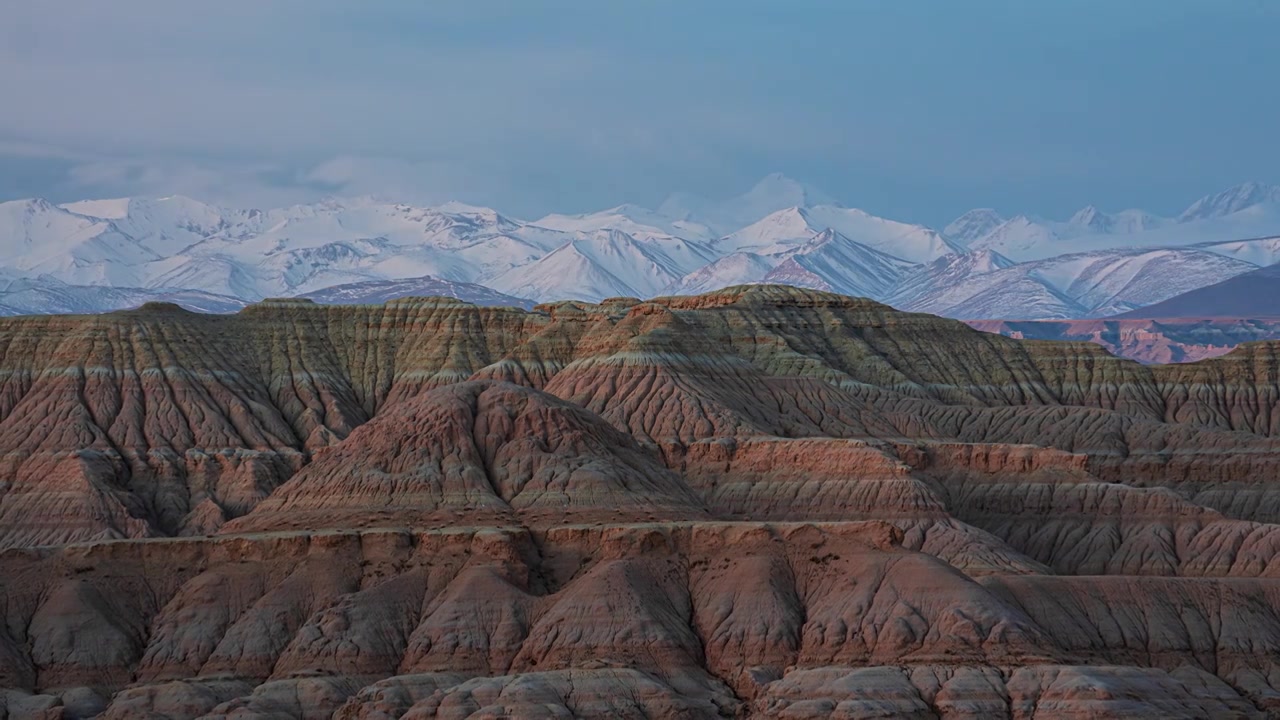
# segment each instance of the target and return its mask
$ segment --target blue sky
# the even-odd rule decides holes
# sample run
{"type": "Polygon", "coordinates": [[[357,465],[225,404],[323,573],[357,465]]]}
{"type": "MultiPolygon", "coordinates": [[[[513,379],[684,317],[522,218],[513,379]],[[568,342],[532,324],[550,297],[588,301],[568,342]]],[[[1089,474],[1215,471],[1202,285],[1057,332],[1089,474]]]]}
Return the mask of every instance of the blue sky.
{"type": "Polygon", "coordinates": [[[1061,217],[1090,202],[1112,211],[1132,206],[1173,214],[1197,197],[1246,180],[1280,181],[1279,3],[1271,0],[952,1],[788,0],[587,2],[236,0],[197,4],[155,0],[45,0],[10,4],[0,39],[0,198],[46,195],[56,199],[176,191],[225,202],[263,204],[366,191],[425,202],[455,197],[533,216],[546,211],[583,211],[628,201],[657,205],[672,190],[720,197],[740,192],[766,173],[780,170],[874,213],[938,224],[975,205],[1061,217]]]}

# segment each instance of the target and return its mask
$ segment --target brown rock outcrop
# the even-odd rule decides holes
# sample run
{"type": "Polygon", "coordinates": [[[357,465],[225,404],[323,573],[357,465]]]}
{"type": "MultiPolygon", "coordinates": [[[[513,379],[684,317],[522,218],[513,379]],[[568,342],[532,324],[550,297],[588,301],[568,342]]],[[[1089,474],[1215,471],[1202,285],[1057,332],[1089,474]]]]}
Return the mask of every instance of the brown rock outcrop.
{"type": "Polygon", "coordinates": [[[0,318],[0,717],[212,718],[721,717],[1280,717],[1280,490],[1280,345],[1248,344],[1221,358],[1177,366],[1145,366],[1115,358],[1090,343],[1021,342],[855,298],[775,286],[746,286],[695,297],[541,305],[529,312],[423,298],[376,307],[265,302],[233,316],[203,316],[161,306],[95,317],[0,318]]]}

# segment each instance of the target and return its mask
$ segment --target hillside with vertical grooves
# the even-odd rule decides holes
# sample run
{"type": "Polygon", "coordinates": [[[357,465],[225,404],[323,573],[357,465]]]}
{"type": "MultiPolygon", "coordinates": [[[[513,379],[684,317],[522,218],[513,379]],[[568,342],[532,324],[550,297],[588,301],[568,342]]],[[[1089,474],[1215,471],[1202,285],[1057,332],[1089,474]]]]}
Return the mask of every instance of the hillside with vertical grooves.
{"type": "Polygon", "coordinates": [[[694,296],[542,304],[529,311],[426,297],[347,307],[271,299],[226,316],[198,315],[164,303],[106,315],[0,318],[0,718],[868,717],[1276,717],[1280,701],[1280,343],[1249,343],[1218,359],[1154,367],[1115,358],[1091,343],[1019,341],[853,297],[761,284],[694,296]]]}

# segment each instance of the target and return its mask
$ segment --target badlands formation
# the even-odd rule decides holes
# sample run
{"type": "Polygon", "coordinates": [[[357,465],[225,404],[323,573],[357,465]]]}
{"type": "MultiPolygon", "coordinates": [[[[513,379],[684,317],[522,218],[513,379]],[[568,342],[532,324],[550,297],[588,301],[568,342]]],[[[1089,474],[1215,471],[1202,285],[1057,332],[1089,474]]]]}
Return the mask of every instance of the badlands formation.
{"type": "Polygon", "coordinates": [[[861,299],[775,286],[751,286],[686,297],[489,309],[437,298],[340,307],[270,300],[228,316],[197,315],[163,303],[99,316],[10,317],[0,328],[0,718],[218,719],[565,718],[1266,718],[1280,714],[1280,342],[1246,344],[1222,357],[1184,365],[1140,366],[1085,342],[1018,341],[861,299]]]}

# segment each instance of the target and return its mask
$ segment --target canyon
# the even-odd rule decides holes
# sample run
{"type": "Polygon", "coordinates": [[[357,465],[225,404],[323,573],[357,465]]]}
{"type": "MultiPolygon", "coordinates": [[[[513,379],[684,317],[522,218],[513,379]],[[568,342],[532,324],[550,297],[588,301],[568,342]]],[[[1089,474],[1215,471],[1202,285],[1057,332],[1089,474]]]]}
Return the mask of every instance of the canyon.
{"type": "Polygon", "coordinates": [[[270,298],[228,315],[202,315],[162,301],[108,314],[0,317],[0,718],[292,719],[487,718],[1280,718],[1280,341],[1245,342],[1222,356],[1181,364],[1137,364],[1084,340],[1022,340],[832,292],[760,283],[695,295],[485,307],[438,296],[339,306],[270,298]]]}

